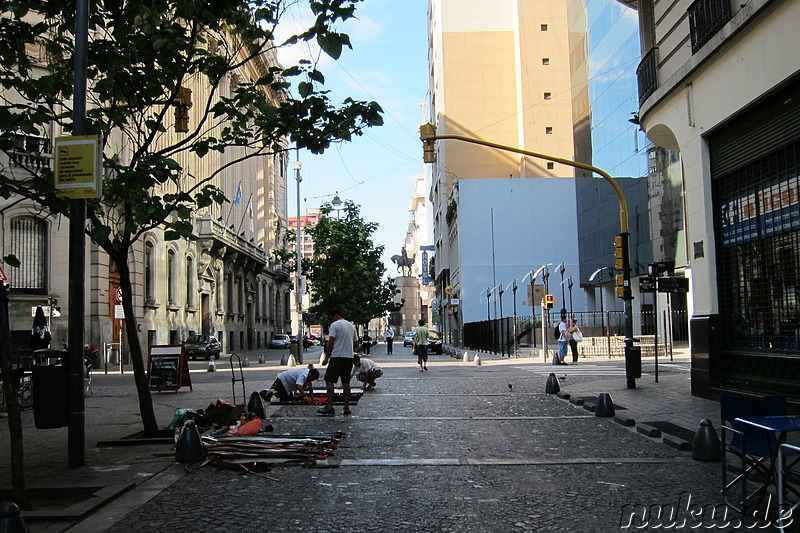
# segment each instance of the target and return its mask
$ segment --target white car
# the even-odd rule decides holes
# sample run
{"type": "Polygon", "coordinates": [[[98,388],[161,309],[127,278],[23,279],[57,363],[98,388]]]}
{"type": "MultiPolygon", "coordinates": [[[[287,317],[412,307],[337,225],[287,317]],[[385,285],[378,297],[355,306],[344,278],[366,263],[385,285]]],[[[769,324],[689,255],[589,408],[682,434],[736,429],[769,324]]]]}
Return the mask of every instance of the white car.
{"type": "Polygon", "coordinates": [[[290,343],[289,335],[285,334],[274,334],[272,339],[269,343],[269,348],[274,349],[288,348],[290,343]]]}
{"type": "Polygon", "coordinates": [[[414,340],[414,333],[415,332],[411,331],[410,332],[406,332],[404,336],[403,346],[413,346],[414,340]]]}

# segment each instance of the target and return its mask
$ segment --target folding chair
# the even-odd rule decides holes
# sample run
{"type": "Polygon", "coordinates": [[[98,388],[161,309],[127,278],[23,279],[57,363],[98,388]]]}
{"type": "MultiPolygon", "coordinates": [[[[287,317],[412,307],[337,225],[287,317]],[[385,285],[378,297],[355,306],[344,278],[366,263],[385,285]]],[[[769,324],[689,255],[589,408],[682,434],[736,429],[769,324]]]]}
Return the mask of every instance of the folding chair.
{"type": "Polygon", "coordinates": [[[787,504],[785,497],[787,491],[795,492],[787,485],[787,480],[797,482],[800,478],[800,471],[796,467],[800,459],[796,457],[792,460],[787,460],[787,456],[795,456],[800,455],[800,447],[785,443],[780,445],[778,452],[778,477],[777,481],[778,499],[778,507],[779,515],[777,523],[779,530],[783,533],[795,520],[795,514],[800,505],[800,500],[790,506],[787,504]]]}
{"type": "Polygon", "coordinates": [[[768,480],[772,474],[772,454],[776,453],[778,444],[775,435],[735,421],[737,418],[755,416],[782,416],[786,414],[786,397],[781,395],[762,397],[745,397],[722,395],[720,401],[722,440],[722,493],[725,504],[743,515],[751,503],[760,500],[766,490],[766,483],[761,483],[753,490],[748,493],[748,480],[753,481],[757,474],[768,480]],[[738,457],[741,461],[739,473],[728,482],[728,453],[738,457]],[[731,498],[738,484],[741,489],[740,497],[731,498]],[[729,439],[726,433],[731,434],[729,439]]]}

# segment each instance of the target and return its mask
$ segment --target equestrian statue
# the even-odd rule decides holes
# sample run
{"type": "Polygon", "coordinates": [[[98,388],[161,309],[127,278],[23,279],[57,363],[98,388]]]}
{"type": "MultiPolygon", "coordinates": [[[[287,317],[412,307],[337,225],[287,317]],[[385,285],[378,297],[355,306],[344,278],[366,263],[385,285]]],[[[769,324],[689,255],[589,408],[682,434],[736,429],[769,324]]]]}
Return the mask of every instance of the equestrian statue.
{"type": "Polygon", "coordinates": [[[414,259],[408,256],[405,246],[403,246],[402,251],[400,255],[392,255],[391,260],[396,264],[398,272],[399,272],[404,276],[410,275],[411,269],[414,262],[414,259]],[[405,268],[405,272],[400,270],[405,268]]]}

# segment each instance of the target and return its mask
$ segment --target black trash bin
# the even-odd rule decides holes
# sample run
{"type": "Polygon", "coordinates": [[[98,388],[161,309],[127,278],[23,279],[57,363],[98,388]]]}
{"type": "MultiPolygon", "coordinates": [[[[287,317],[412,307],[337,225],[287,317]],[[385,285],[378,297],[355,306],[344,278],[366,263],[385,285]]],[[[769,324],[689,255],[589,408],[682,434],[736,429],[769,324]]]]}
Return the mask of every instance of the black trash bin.
{"type": "Polygon", "coordinates": [[[59,365],[51,366],[37,366],[32,369],[32,377],[34,417],[35,427],[39,429],[46,429],[64,427],[68,426],[68,376],[66,367],[59,365]]]}

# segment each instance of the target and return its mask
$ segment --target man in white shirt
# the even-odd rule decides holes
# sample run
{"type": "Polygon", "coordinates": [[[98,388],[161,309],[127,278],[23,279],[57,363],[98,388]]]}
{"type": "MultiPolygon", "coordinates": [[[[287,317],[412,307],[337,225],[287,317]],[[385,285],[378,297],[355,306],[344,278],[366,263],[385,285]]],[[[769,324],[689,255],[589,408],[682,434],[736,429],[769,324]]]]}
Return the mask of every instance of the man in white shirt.
{"type": "Polygon", "coordinates": [[[391,325],[387,325],[385,332],[385,338],[387,346],[387,354],[393,354],[393,346],[394,329],[391,325]]]}
{"type": "Polygon", "coordinates": [[[362,382],[362,391],[370,391],[375,389],[375,380],[383,375],[381,367],[368,358],[363,358],[356,354],[353,359],[353,370],[351,375],[351,379],[355,376],[357,380],[362,382]]]}
{"type": "Polygon", "coordinates": [[[319,371],[311,366],[303,368],[295,368],[280,373],[272,385],[270,389],[261,392],[260,395],[265,401],[269,401],[272,396],[277,396],[283,402],[303,397],[304,395],[313,395],[313,383],[319,376],[319,371]]]}
{"type": "Polygon", "coordinates": [[[335,414],[334,405],[334,388],[336,383],[340,378],[342,383],[344,407],[343,415],[351,415],[349,404],[351,390],[350,385],[350,380],[353,364],[354,349],[357,342],[357,337],[354,325],[343,318],[339,310],[334,310],[331,314],[331,323],[329,327],[329,336],[322,365],[328,365],[325,375],[328,401],[325,406],[317,411],[321,415],[331,416],[335,414]]]}

